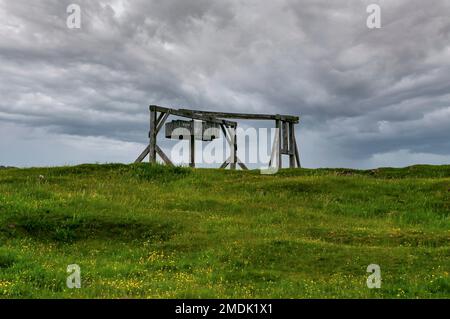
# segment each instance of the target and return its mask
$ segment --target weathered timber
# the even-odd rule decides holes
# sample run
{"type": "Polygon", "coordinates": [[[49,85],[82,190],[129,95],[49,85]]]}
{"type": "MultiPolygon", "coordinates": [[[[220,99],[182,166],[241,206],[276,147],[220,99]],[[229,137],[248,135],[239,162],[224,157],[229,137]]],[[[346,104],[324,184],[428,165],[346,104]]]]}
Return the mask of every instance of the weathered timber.
{"type": "Polygon", "coordinates": [[[282,136],[281,136],[282,134],[281,129],[282,131],[281,125],[281,121],[280,119],[276,119],[276,125],[278,141],[277,150],[277,168],[280,169],[282,168],[282,136]]]}
{"type": "MultiPolygon", "coordinates": [[[[239,113],[216,112],[182,109],[175,109],[163,107],[155,105],[149,105],[150,121],[149,144],[136,160],[136,162],[141,162],[148,154],[150,163],[156,162],[157,153],[167,165],[174,165],[157,144],[157,136],[159,132],[169,116],[172,115],[191,119],[193,123],[197,120],[202,122],[202,131],[204,123],[214,129],[221,128],[225,138],[230,146],[230,157],[220,166],[225,169],[229,164],[231,169],[236,169],[237,164],[243,169],[248,169],[246,165],[237,157],[237,122],[226,120],[232,118],[237,119],[260,120],[274,120],[277,129],[277,133],[275,137],[269,164],[270,167],[275,160],[277,168],[282,168],[282,155],[289,155],[289,167],[301,167],[299,152],[295,137],[294,125],[299,122],[299,117],[288,115],[279,115],[239,113]]],[[[193,128],[189,130],[190,144],[190,160],[189,165],[195,168],[195,139],[199,132],[196,132],[193,124],[189,125],[193,128]]],[[[213,130],[209,137],[201,131],[201,140],[208,141],[218,137],[218,132],[213,130]]]]}
{"type": "Polygon", "coordinates": [[[181,110],[171,109],[154,105],[150,105],[150,110],[152,110],[160,112],[168,113],[172,115],[188,118],[200,120],[204,121],[208,121],[219,124],[223,124],[229,127],[236,125],[238,124],[236,122],[220,119],[215,118],[217,117],[210,116],[206,116],[197,114],[191,111],[185,110],[181,110]]]}
{"type": "Polygon", "coordinates": [[[278,146],[279,142],[279,134],[276,134],[274,138],[274,142],[273,143],[271,155],[269,163],[269,167],[272,166],[272,163],[275,163],[275,166],[278,167],[278,163],[277,163],[279,156],[278,158],[277,152],[279,148],[278,146]]]}
{"type": "Polygon", "coordinates": [[[135,161],[135,163],[139,163],[143,161],[145,157],[149,154],[149,145],[147,145],[147,146],[144,150],[135,161]]]}
{"type": "Polygon", "coordinates": [[[294,137],[294,143],[295,151],[295,155],[297,162],[297,167],[300,168],[301,168],[301,164],[300,159],[299,152],[297,144],[295,134],[294,137]]]}
{"type": "Polygon", "coordinates": [[[297,123],[299,122],[299,117],[295,116],[287,115],[277,115],[263,114],[241,113],[215,112],[211,111],[190,110],[186,109],[180,109],[180,111],[187,111],[192,112],[195,114],[199,114],[221,118],[245,119],[250,120],[274,120],[279,119],[285,121],[297,123]]]}
{"type": "Polygon", "coordinates": [[[288,137],[289,139],[288,128],[289,130],[288,122],[286,121],[282,121],[281,127],[282,133],[282,141],[281,150],[282,154],[286,154],[287,156],[289,149],[289,142],[288,137]]]}
{"type": "Polygon", "coordinates": [[[231,160],[230,156],[228,159],[223,162],[223,163],[220,167],[220,169],[223,169],[227,167],[231,160]]]}
{"type": "Polygon", "coordinates": [[[150,123],[149,144],[149,162],[151,163],[155,163],[156,161],[156,140],[157,136],[156,125],[156,111],[151,110],[150,113],[150,123]]]}
{"type": "Polygon", "coordinates": [[[194,134],[191,134],[190,139],[190,167],[195,167],[195,138],[194,134]]]}
{"type": "Polygon", "coordinates": [[[156,132],[157,135],[158,133],[161,129],[167,119],[169,115],[168,113],[162,113],[161,112],[161,116],[163,114],[163,115],[160,119],[157,125],[156,132]]]}
{"type": "Polygon", "coordinates": [[[188,139],[193,134],[196,140],[207,141],[211,141],[219,137],[220,133],[219,124],[215,123],[201,121],[195,120],[188,121],[184,120],[175,120],[166,124],[165,129],[165,134],[166,138],[171,139],[188,139]]]}
{"type": "Polygon", "coordinates": [[[289,131],[289,145],[288,149],[289,159],[289,166],[290,168],[294,168],[296,167],[295,148],[295,136],[294,125],[293,123],[289,123],[288,129],[289,131]]]}
{"type": "Polygon", "coordinates": [[[174,166],[170,159],[168,158],[161,148],[157,145],[156,146],[156,151],[161,158],[167,165],[174,166]]]}

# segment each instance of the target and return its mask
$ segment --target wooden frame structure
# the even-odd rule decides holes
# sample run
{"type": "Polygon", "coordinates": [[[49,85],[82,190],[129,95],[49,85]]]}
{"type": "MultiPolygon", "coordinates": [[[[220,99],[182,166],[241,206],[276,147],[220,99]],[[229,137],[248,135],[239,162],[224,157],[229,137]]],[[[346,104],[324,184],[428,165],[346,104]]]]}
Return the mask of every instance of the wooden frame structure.
{"type": "MultiPolygon", "coordinates": [[[[230,119],[261,120],[274,120],[277,131],[274,142],[269,166],[276,162],[276,168],[282,168],[282,155],[289,155],[289,168],[301,167],[298,147],[296,142],[295,133],[295,124],[299,124],[299,116],[281,115],[234,113],[214,112],[184,109],[175,109],[163,107],[155,105],[150,105],[150,121],[149,144],[136,160],[135,163],[142,162],[147,155],[149,155],[149,163],[156,163],[156,154],[158,154],[167,165],[173,165],[170,159],[157,144],[157,136],[169,116],[172,115],[207,122],[218,124],[231,149],[230,155],[219,168],[226,168],[229,164],[231,169],[236,169],[237,164],[243,169],[248,169],[244,163],[237,157],[237,138],[236,134],[237,122],[226,120],[230,119]]],[[[191,133],[190,140],[190,166],[195,168],[195,136],[191,133]]]]}

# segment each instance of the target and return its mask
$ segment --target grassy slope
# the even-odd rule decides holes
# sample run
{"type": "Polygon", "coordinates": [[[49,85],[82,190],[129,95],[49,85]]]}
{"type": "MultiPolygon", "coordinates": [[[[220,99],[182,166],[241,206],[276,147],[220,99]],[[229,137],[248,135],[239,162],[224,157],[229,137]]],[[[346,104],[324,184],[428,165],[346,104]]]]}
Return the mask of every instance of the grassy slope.
{"type": "Polygon", "coordinates": [[[275,298],[332,297],[450,297],[450,166],[418,166],[402,169],[381,169],[369,171],[339,170],[285,170],[274,176],[263,176],[254,171],[195,170],[142,165],[87,165],[72,167],[0,170],[0,297],[183,297],[270,297],[275,298]],[[382,289],[367,289],[366,284],[366,267],[372,263],[380,264],[383,281],[382,289]],[[81,265],[82,289],[66,289],[66,266],[73,263],[81,265]]]}

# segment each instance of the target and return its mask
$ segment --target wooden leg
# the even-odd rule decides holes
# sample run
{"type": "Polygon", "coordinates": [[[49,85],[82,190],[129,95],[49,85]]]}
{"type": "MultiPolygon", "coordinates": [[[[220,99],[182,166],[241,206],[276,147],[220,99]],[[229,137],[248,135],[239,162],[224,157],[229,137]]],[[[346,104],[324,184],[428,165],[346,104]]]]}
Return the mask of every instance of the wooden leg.
{"type": "Polygon", "coordinates": [[[278,169],[281,169],[282,167],[282,159],[281,144],[282,134],[281,121],[277,119],[276,122],[276,126],[278,139],[277,150],[277,165],[278,169]]]}
{"type": "Polygon", "coordinates": [[[282,136],[282,144],[281,146],[282,154],[288,154],[289,148],[289,124],[287,121],[283,121],[281,122],[282,136]]]}
{"type": "Polygon", "coordinates": [[[228,165],[230,163],[231,159],[229,156],[225,161],[220,167],[220,169],[225,169],[228,165]]]}
{"type": "Polygon", "coordinates": [[[145,157],[149,154],[149,145],[147,145],[147,146],[144,150],[139,156],[136,160],[135,163],[139,163],[143,161],[145,157]]]}
{"type": "Polygon", "coordinates": [[[238,160],[238,165],[242,168],[240,169],[247,170],[248,170],[248,168],[243,162],[238,159],[240,158],[236,159],[238,160]]]}
{"type": "Polygon", "coordinates": [[[272,163],[275,163],[275,166],[277,166],[277,151],[279,148],[279,134],[275,134],[274,141],[272,146],[271,155],[269,163],[269,167],[273,166],[272,165],[272,163]]]}
{"type": "MultiPolygon", "coordinates": [[[[225,138],[228,142],[232,151],[234,143],[233,142],[227,134],[232,135],[232,134],[228,129],[228,134],[227,133],[227,129],[222,125],[221,124],[221,128],[225,138]]],[[[237,141],[235,146],[234,146],[236,150],[236,155],[235,160],[236,158],[236,163],[243,169],[248,170],[248,169],[245,164],[241,161],[237,155],[237,141]]],[[[225,168],[231,161],[231,156],[222,164],[221,168],[225,168]]]]}
{"type": "Polygon", "coordinates": [[[291,122],[289,122],[289,145],[288,149],[289,155],[289,162],[290,168],[294,168],[296,167],[295,148],[295,139],[294,124],[291,122]]]}
{"type": "Polygon", "coordinates": [[[295,136],[295,132],[294,134],[294,141],[295,155],[297,162],[297,167],[300,168],[301,168],[300,158],[299,156],[299,152],[295,136]]]}
{"type": "Polygon", "coordinates": [[[193,129],[192,129],[190,137],[190,167],[195,167],[195,138],[193,129]]]}
{"type": "Polygon", "coordinates": [[[232,127],[231,142],[232,140],[231,153],[231,158],[230,169],[234,170],[236,169],[237,159],[237,140],[236,131],[236,127],[234,127],[233,129],[232,127]]]}
{"type": "Polygon", "coordinates": [[[157,134],[156,129],[156,119],[157,113],[156,115],[156,110],[150,109],[150,127],[149,140],[150,138],[149,147],[149,162],[152,163],[156,163],[156,138],[157,134]]]}
{"type": "Polygon", "coordinates": [[[156,146],[156,151],[161,158],[167,165],[174,166],[170,159],[167,156],[157,144],[156,146]]]}

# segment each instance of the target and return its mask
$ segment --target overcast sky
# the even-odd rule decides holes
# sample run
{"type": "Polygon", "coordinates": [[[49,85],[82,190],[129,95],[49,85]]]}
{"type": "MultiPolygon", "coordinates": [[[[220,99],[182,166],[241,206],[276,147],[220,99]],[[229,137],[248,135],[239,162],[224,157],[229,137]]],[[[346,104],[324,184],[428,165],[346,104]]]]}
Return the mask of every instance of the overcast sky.
{"type": "Polygon", "coordinates": [[[89,162],[133,162],[148,142],[148,104],[208,110],[291,114],[302,116],[297,135],[302,163],[305,167],[353,167],[404,166],[416,163],[450,164],[450,0],[391,0],[387,1],[339,0],[163,0],[62,1],[58,0],[0,0],[0,165],[24,166],[59,165],[89,162]],[[366,6],[375,2],[381,6],[382,29],[368,29],[366,6]],[[81,29],[68,29],[66,8],[71,2],[81,6],[81,29]]]}

